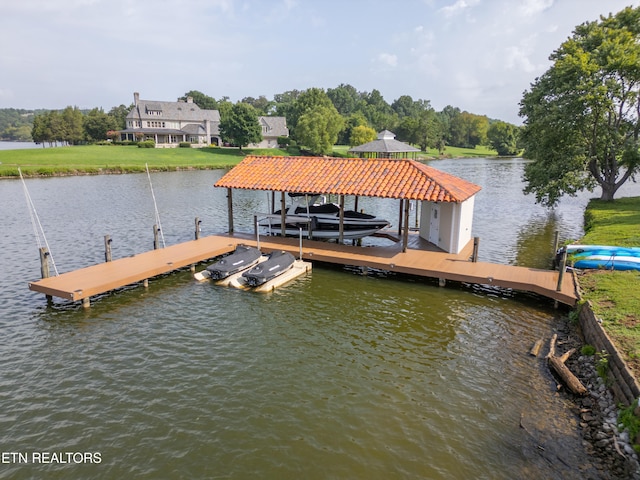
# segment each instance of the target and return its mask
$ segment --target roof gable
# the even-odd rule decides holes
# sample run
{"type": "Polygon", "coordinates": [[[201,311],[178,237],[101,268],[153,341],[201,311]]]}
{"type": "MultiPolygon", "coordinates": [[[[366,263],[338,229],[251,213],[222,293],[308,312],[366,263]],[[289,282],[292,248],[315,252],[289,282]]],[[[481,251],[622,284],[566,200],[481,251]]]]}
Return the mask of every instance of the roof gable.
{"type": "Polygon", "coordinates": [[[407,159],[400,160],[320,157],[288,157],[248,156],[213,185],[219,187],[258,190],[270,190],[297,193],[322,193],[422,200],[437,202],[461,202],[471,197],[481,189],[479,186],[416,161],[407,159]]]}
{"type": "Polygon", "coordinates": [[[384,130],[379,133],[376,140],[354,147],[348,150],[349,152],[364,153],[396,153],[417,152],[421,151],[419,149],[395,139],[395,134],[387,130],[384,130]]]}

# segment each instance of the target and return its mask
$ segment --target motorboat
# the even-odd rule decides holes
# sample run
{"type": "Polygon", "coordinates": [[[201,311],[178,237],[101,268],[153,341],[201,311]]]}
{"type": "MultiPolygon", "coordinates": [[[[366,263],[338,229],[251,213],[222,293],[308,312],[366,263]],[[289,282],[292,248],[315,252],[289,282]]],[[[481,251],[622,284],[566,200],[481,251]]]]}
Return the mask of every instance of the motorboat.
{"type": "Polygon", "coordinates": [[[269,254],[266,260],[257,264],[250,269],[244,272],[242,276],[247,287],[257,287],[277,277],[292,268],[296,258],[291,254],[282,250],[276,250],[269,254]]]}
{"type": "MultiPolygon", "coordinates": [[[[340,235],[340,207],[334,203],[327,203],[320,200],[324,198],[319,194],[289,194],[292,200],[289,207],[285,210],[285,236],[302,236],[315,239],[338,239],[340,235]]],[[[357,239],[372,235],[380,230],[389,226],[390,222],[376,216],[352,210],[345,210],[343,214],[343,226],[342,239],[357,239]]],[[[266,235],[282,235],[282,214],[279,210],[260,219],[258,223],[263,230],[266,235]]]]}
{"type": "Polygon", "coordinates": [[[209,278],[213,280],[222,280],[233,275],[250,268],[258,263],[262,255],[259,249],[244,245],[238,245],[233,252],[207,267],[204,271],[200,273],[203,278],[209,278]]]}

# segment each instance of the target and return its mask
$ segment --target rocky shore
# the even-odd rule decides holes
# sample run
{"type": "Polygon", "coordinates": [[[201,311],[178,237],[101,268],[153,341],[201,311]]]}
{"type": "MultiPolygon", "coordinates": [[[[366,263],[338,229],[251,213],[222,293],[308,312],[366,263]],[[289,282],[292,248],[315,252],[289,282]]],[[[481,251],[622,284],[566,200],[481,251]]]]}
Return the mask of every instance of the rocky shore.
{"type": "Polygon", "coordinates": [[[581,355],[580,350],[584,344],[577,332],[575,326],[570,324],[567,319],[567,323],[558,332],[558,336],[564,345],[564,349],[576,348],[576,353],[567,360],[566,365],[580,380],[589,392],[583,396],[577,396],[565,391],[565,395],[570,396],[573,402],[582,432],[585,449],[593,457],[593,465],[602,475],[602,479],[627,479],[640,480],[640,465],[637,454],[632,447],[632,440],[623,426],[618,424],[618,418],[619,410],[611,393],[597,372],[595,356],[581,355]]]}

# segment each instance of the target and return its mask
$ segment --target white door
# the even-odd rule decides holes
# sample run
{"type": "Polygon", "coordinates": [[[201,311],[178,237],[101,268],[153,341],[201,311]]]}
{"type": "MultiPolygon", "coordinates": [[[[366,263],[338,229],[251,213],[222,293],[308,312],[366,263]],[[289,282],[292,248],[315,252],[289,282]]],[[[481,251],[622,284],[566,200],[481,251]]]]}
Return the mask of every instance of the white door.
{"type": "Polygon", "coordinates": [[[431,207],[431,211],[429,231],[429,242],[430,242],[438,246],[439,242],[439,236],[440,214],[440,204],[433,204],[431,207]]]}

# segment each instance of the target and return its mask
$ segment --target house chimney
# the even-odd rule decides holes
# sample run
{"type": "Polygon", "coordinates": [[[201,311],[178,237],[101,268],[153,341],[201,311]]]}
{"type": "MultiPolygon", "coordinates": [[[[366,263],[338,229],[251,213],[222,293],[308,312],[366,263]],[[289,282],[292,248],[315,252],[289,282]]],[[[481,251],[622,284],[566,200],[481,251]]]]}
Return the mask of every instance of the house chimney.
{"type": "Polygon", "coordinates": [[[187,103],[191,103],[192,105],[193,101],[193,97],[189,96],[187,98],[187,103]]]}
{"type": "Polygon", "coordinates": [[[134,92],[134,105],[137,106],[139,102],[139,94],[138,92],[134,92]]]}

